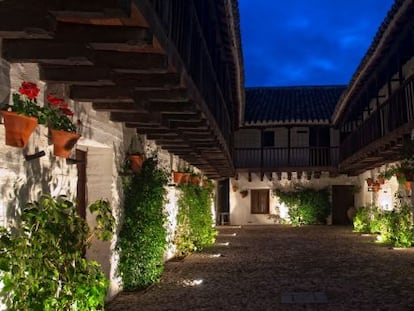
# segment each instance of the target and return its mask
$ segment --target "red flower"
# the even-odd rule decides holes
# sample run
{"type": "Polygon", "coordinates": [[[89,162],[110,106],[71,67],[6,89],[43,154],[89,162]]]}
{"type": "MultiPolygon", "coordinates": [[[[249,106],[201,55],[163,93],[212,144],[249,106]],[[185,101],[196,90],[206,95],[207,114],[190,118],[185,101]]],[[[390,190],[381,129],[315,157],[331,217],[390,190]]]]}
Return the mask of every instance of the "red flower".
{"type": "Polygon", "coordinates": [[[19,93],[25,95],[30,99],[35,99],[37,96],[40,90],[35,83],[27,82],[22,82],[21,86],[19,89],[19,93]]]}
{"type": "Polygon", "coordinates": [[[75,114],[68,108],[63,108],[61,107],[60,109],[62,113],[68,116],[72,116],[75,114]]]}
{"type": "Polygon", "coordinates": [[[62,98],[55,97],[53,94],[49,94],[48,96],[47,94],[47,99],[52,105],[52,106],[56,107],[60,106],[64,103],[62,98]]]}

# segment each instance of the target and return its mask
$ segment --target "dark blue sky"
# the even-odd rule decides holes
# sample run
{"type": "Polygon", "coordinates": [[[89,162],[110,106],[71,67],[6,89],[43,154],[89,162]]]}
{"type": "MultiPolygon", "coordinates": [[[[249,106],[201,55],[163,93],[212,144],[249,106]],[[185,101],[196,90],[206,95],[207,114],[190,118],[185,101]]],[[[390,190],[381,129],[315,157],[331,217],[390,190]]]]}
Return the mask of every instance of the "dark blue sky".
{"type": "Polygon", "coordinates": [[[376,32],[394,1],[390,0],[239,0],[246,86],[326,85],[337,84],[347,84],[366,52],[376,32]]]}

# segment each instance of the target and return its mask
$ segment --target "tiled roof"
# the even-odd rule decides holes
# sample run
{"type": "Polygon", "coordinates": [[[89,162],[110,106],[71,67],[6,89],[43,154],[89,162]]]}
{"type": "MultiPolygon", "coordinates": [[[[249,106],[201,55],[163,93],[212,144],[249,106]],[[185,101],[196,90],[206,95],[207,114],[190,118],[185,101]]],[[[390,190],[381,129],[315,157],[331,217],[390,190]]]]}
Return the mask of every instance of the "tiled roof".
{"type": "Polygon", "coordinates": [[[330,124],[331,117],[338,100],[341,94],[347,87],[341,85],[339,86],[302,86],[280,87],[260,87],[246,88],[245,125],[306,124],[330,124]]]}

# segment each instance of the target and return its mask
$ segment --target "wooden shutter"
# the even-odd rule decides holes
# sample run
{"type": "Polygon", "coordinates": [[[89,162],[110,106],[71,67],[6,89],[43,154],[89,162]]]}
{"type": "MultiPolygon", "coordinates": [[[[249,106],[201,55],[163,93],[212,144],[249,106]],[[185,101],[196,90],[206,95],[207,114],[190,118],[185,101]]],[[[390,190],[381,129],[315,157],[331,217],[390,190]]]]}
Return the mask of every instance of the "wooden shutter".
{"type": "Polygon", "coordinates": [[[263,190],[251,190],[251,214],[269,214],[269,192],[268,188],[263,190]]]}

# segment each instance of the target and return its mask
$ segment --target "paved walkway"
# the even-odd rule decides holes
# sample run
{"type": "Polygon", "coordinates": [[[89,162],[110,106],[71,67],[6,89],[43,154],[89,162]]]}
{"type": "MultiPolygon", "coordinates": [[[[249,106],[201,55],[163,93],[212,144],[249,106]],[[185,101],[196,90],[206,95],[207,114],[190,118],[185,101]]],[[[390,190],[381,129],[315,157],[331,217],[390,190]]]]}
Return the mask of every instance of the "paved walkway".
{"type": "Polygon", "coordinates": [[[350,227],[318,226],[291,227],[285,226],[247,226],[242,228],[219,227],[220,235],[215,246],[200,253],[194,254],[179,262],[168,262],[161,282],[142,292],[121,294],[107,306],[107,311],[146,310],[260,310],[327,310],[331,311],[386,310],[395,311],[414,310],[414,250],[395,250],[383,245],[375,244],[373,236],[362,236],[352,232],[350,227]]]}

